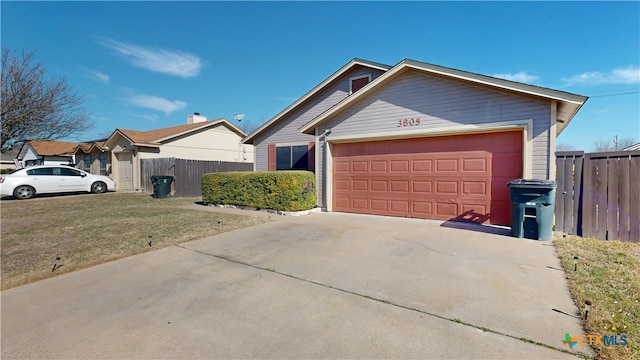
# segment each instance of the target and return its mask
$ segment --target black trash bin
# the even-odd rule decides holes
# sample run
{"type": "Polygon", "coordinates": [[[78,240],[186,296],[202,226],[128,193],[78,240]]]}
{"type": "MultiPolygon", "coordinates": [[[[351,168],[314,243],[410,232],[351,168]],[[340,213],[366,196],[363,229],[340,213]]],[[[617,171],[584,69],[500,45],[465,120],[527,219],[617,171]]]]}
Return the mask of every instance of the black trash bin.
{"type": "Polygon", "coordinates": [[[508,186],[510,190],[511,212],[511,235],[515,237],[539,240],[551,240],[555,205],[555,195],[556,183],[554,180],[522,179],[516,179],[509,182],[508,186]]]}
{"type": "Polygon", "coordinates": [[[166,198],[170,196],[171,190],[171,185],[173,181],[174,177],[166,175],[154,175],[150,177],[153,187],[153,198],[166,198]]]}

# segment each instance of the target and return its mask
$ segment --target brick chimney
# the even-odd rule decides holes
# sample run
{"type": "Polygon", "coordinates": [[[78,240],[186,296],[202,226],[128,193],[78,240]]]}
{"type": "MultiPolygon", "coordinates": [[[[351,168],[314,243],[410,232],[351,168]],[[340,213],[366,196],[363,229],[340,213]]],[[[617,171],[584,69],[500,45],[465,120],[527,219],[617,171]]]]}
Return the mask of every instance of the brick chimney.
{"type": "Polygon", "coordinates": [[[200,113],[196,112],[194,112],[193,115],[188,115],[187,118],[187,122],[188,124],[204,122],[208,120],[207,119],[205,116],[201,116],[200,113]]]}

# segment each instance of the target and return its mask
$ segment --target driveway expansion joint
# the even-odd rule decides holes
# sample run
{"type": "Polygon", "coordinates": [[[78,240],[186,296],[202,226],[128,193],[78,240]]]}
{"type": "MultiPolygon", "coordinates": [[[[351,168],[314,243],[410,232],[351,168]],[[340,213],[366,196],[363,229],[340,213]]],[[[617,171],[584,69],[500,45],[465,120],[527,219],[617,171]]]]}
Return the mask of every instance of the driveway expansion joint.
{"type": "Polygon", "coordinates": [[[575,352],[526,338],[512,335],[506,333],[470,323],[455,318],[451,318],[427,311],[400,304],[387,300],[360,293],[311,280],[299,277],[295,275],[284,273],[273,269],[251,264],[238,260],[233,259],[225,256],[213,254],[179,245],[173,245],[179,248],[222,260],[241,265],[283,276],[296,280],[306,282],[318,286],[341,292],[384,304],[415,312],[439,319],[455,323],[461,325],[473,328],[486,332],[506,337],[560,352],[580,357],[584,359],[590,359],[591,357],[583,353],[575,352]]]}

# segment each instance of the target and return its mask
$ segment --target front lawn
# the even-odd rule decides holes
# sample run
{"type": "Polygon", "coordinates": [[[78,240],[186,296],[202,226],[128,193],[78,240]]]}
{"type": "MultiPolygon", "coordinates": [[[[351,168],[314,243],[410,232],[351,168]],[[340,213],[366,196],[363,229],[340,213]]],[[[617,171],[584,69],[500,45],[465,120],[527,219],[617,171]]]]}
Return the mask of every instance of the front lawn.
{"type": "Polygon", "coordinates": [[[598,359],[640,359],[640,244],[625,242],[582,238],[575,236],[568,236],[564,238],[557,238],[554,242],[567,276],[572,294],[584,319],[585,311],[585,303],[588,299],[592,304],[584,324],[587,335],[619,336],[626,335],[627,346],[598,345],[594,346],[598,359]],[[577,256],[577,271],[574,261],[574,256],[577,256]]]}
{"type": "Polygon", "coordinates": [[[97,195],[87,194],[80,195],[43,197],[23,201],[8,199],[0,201],[0,222],[2,290],[136,254],[269,221],[263,218],[224,214],[180,208],[185,205],[194,204],[200,198],[183,198],[153,199],[150,195],[109,193],[97,195]],[[58,266],[52,271],[56,257],[61,257],[58,266]]]}

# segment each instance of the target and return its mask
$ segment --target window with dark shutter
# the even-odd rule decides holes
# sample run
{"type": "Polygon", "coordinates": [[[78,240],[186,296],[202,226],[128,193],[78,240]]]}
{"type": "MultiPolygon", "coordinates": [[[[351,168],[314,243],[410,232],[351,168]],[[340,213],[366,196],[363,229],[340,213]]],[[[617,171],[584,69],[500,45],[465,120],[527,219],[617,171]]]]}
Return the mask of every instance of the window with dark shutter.
{"type": "Polygon", "coordinates": [[[307,145],[301,145],[299,146],[278,146],[276,149],[276,170],[308,170],[309,161],[308,156],[309,149],[307,145]]]}
{"type": "Polygon", "coordinates": [[[367,85],[371,80],[371,76],[372,75],[368,74],[367,75],[358,77],[354,77],[350,78],[350,94],[352,94],[359,90],[363,87],[367,85]]]}

